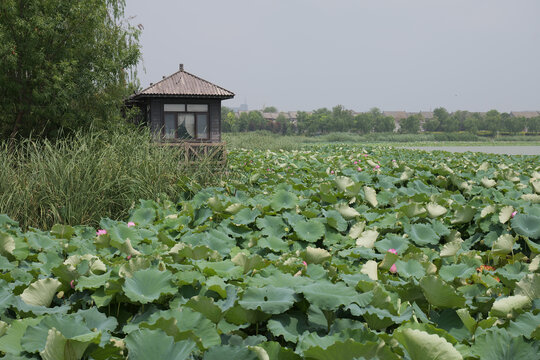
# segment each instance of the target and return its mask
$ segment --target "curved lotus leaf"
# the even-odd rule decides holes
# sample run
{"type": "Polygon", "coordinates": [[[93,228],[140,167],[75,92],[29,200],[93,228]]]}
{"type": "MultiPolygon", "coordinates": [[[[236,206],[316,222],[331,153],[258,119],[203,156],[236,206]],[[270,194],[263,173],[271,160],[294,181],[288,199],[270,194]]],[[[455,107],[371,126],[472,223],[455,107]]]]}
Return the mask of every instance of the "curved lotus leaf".
{"type": "Polygon", "coordinates": [[[125,343],[128,350],[129,359],[134,360],[162,359],[173,360],[184,360],[189,358],[196,345],[194,341],[190,340],[186,340],[175,342],[173,337],[167,335],[163,330],[156,330],[142,329],[130,333],[125,339],[125,343]]]}
{"type": "Polygon", "coordinates": [[[258,240],[257,245],[261,247],[262,248],[266,248],[271,250],[274,252],[285,252],[289,251],[289,244],[285,241],[281,239],[276,237],[271,236],[269,237],[264,237],[258,240]]]}
{"type": "Polygon", "coordinates": [[[391,351],[376,342],[368,341],[358,342],[351,339],[342,341],[338,341],[327,347],[316,346],[311,347],[304,351],[304,357],[308,359],[321,360],[332,360],[336,359],[345,360],[351,360],[363,358],[368,359],[389,358],[393,357],[386,357],[391,351]]]}
{"type": "Polygon", "coordinates": [[[59,331],[54,328],[48,330],[45,348],[39,353],[43,360],[55,360],[59,359],[72,360],[77,360],[81,359],[87,347],[92,343],[98,341],[100,335],[98,332],[85,334],[74,338],[68,339],[59,331]]]}
{"type": "Polygon", "coordinates": [[[140,207],[135,210],[131,215],[129,221],[134,223],[138,225],[143,225],[143,226],[152,224],[154,221],[156,217],[156,210],[150,207],[140,207]]]}
{"type": "Polygon", "coordinates": [[[426,209],[430,218],[435,218],[444,215],[448,210],[444,207],[436,203],[431,202],[426,205],[426,209]]]}
{"type": "Polygon", "coordinates": [[[262,349],[266,352],[263,354],[257,353],[259,359],[278,360],[301,360],[301,357],[293,352],[292,350],[282,347],[279,343],[272,341],[274,342],[265,342],[258,345],[250,348],[253,350],[258,349],[262,349]]]}
{"type": "Polygon", "coordinates": [[[490,313],[492,316],[505,317],[510,314],[517,310],[521,310],[527,308],[531,305],[531,300],[527,296],[521,295],[515,295],[497,299],[493,304],[490,313]]]}
{"type": "Polygon", "coordinates": [[[0,337],[0,351],[7,354],[11,354],[18,355],[24,350],[21,345],[21,340],[25,333],[28,327],[32,328],[41,322],[41,318],[35,318],[29,317],[24,319],[14,320],[6,331],[4,335],[0,337]]]}
{"type": "Polygon", "coordinates": [[[394,332],[393,336],[406,350],[412,360],[437,360],[441,359],[450,360],[462,360],[463,358],[459,351],[456,350],[453,345],[443,338],[437,335],[428,333],[420,330],[407,328],[403,329],[399,329],[394,332]]]}
{"type": "Polygon", "coordinates": [[[488,215],[494,213],[496,209],[494,205],[488,205],[482,209],[481,214],[480,213],[481,218],[485,218],[488,215]]]}
{"type": "Polygon", "coordinates": [[[512,228],[519,234],[528,237],[532,239],[540,239],[540,217],[532,215],[524,214],[518,214],[512,219],[511,224],[512,228]]]}
{"type": "Polygon", "coordinates": [[[460,224],[469,223],[473,218],[476,212],[476,211],[473,207],[467,206],[462,206],[464,207],[459,207],[455,212],[454,217],[451,221],[452,224],[460,224]]]}
{"type": "Polygon", "coordinates": [[[259,210],[256,209],[252,210],[248,208],[245,208],[241,210],[234,216],[234,218],[232,222],[237,225],[248,225],[254,223],[257,217],[261,214],[259,210]]]}
{"type": "Polygon", "coordinates": [[[351,227],[349,231],[349,236],[353,239],[354,239],[358,238],[363,231],[364,231],[366,223],[362,221],[363,222],[358,222],[352,226],[351,227]]]}
{"type": "Polygon", "coordinates": [[[306,221],[301,221],[294,225],[294,229],[296,233],[300,239],[309,242],[315,242],[322,237],[325,233],[325,226],[315,219],[311,219],[306,221]]]}
{"type": "Polygon", "coordinates": [[[377,207],[378,205],[377,197],[376,196],[376,192],[373,188],[366,186],[363,187],[366,200],[372,207],[377,207]]]}
{"type": "Polygon", "coordinates": [[[305,315],[301,313],[295,313],[291,314],[287,313],[288,314],[282,314],[272,318],[273,319],[268,320],[267,325],[268,330],[276,337],[281,336],[287,341],[295,343],[297,342],[299,338],[304,332],[309,330],[309,326],[306,319],[305,315]]]}
{"type": "Polygon", "coordinates": [[[354,301],[358,294],[355,290],[347,286],[341,282],[335,284],[325,281],[319,281],[318,283],[314,283],[304,286],[299,289],[310,303],[324,310],[335,310],[342,305],[348,305],[354,301]]]}
{"type": "Polygon", "coordinates": [[[534,204],[539,204],[540,202],[540,195],[538,194],[524,194],[520,197],[524,200],[529,201],[534,204]]]}
{"type": "Polygon", "coordinates": [[[432,228],[431,226],[424,224],[412,224],[410,229],[407,233],[412,241],[421,246],[425,245],[430,244],[434,245],[439,243],[440,238],[432,228]]]}
{"type": "Polygon", "coordinates": [[[338,176],[337,178],[336,176],[335,182],[339,191],[344,192],[345,192],[347,188],[354,185],[355,184],[353,180],[351,178],[343,176],[338,176]]]}
{"type": "Polygon", "coordinates": [[[75,288],[77,290],[92,289],[96,289],[104,285],[108,282],[110,278],[111,273],[110,271],[102,275],[81,276],[77,281],[75,288]]]}
{"type": "Polygon", "coordinates": [[[304,258],[307,263],[310,264],[320,264],[327,260],[328,260],[333,256],[327,250],[319,248],[315,248],[308,246],[306,249],[304,258]]]}
{"type": "Polygon", "coordinates": [[[512,235],[508,234],[504,234],[500,236],[499,236],[497,240],[494,242],[492,252],[494,253],[492,254],[503,255],[507,254],[511,252],[515,242],[515,238],[512,235]]]}
{"type": "Polygon", "coordinates": [[[377,238],[379,234],[379,232],[375,230],[365,230],[356,240],[356,245],[368,248],[373,248],[377,238]]]}
{"type": "Polygon", "coordinates": [[[295,207],[298,199],[296,195],[285,190],[280,190],[275,193],[272,197],[270,204],[273,210],[278,211],[285,209],[291,209],[295,207]]]}
{"type": "Polygon", "coordinates": [[[538,359],[539,347],[538,342],[526,342],[522,336],[514,336],[512,335],[504,329],[494,328],[476,337],[475,341],[470,350],[475,355],[479,357],[479,359],[502,360],[509,359],[538,359]]]}
{"type": "Polygon", "coordinates": [[[418,261],[411,259],[406,262],[399,260],[395,263],[397,272],[400,276],[408,278],[413,277],[417,279],[421,279],[425,274],[426,272],[423,266],[418,261]]]}
{"type": "Polygon", "coordinates": [[[387,253],[389,249],[395,249],[399,255],[403,253],[408,249],[409,243],[408,239],[398,235],[394,234],[385,234],[385,237],[381,240],[375,242],[375,247],[379,252],[383,254],[387,253]]]}
{"type": "Polygon", "coordinates": [[[174,294],[179,290],[172,286],[172,281],[173,275],[168,271],[160,271],[154,268],[147,269],[136,271],[131,278],[126,278],[124,285],[122,287],[125,294],[130,300],[144,304],[158,300],[162,294],[174,294]]]}
{"type": "Polygon", "coordinates": [[[61,282],[56,279],[50,278],[41,279],[33,283],[27,288],[25,289],[21,295],[21,299],[28,305],[43,306],[47,307],[51,304],[53,297],[58,289],[61,285],[61,282]]]}
{"type": "Polygon", "coordinates": [[[203,360],[213,360],[236,359],[255,360],[259,359],[255,352],[251,351],[248,347],[239,346],[222,345],[218,346],[215,346],[205,352],[203,360]]]}
{"type": "Polygon", "coordinates": [[[495,186],[498,183],[495,180],[484,177],[481,180],[482,185],[487,188],[491,188],[495,186]]]}
{"type": "Polygon", "coordinates": [[[439,272],[439,276],[444,280],[448,282],[452,281],[456,278],[462,279],[466,279],[475,273],[475,268],[463,263],[459,263],[461,264],[456,264],[444,265],[440,268],[439,272]]]}
{"type": "Polygon", "coordinates": [[[268,286],[263,288],[257,288],[251,287],[245,290],[241,300],[237,301],[239,305],[246,309],[253,310],[259,309],[264,312],[270,314],[279,314],[284,312],[292,306],[296,300],[295,291],[289,288],[280,288],[272,286],[268,286]]]}
{"type": "Polygon", "coordinates": [[[453,287],[447,284],[441,279],[435,276],[431,275],[425,277],[420,281],[420,285],[426,298],[432,305],[443,308],[448,308],[463,307],[466,299],[462,296],[457,294],[453,287]]]}
{"type": "Polygon", "coordinates": [[[336,204],[335,207],[338,212],[346,219],[351,219],[356,217],[360,215],[360,213],[355,209],[347,205],[348,204],[336,204]]]}
{"type": "Polygon", "coordinates": [[[267,216],[257,219],[256,222],[257,227],[260,229],[262,234],[266,236],[272,237],[281,238],[287,235],[286,226],[281,217],[277,216],[267,216]]]}
{"type": "Polygon", "coordinates": [[[523,336],[527,338],[531,338],[532,334],[540,328],[540,313],[533,315],[530,311],[525,313],[521,314],[513,320],[507,328],[509,333],[514,336],[523,336]]]}
{"type": "Polygon", "coordinates": [[[540,274],[536,273],[532,274],[528,274],[524,277],[518,282],[516,283],[515,294],[518,295],[524,295],[533,301],[536,299],[540,298],[540,274]]]}
{"type": "Polygon", "coordinates": [[[323,213],[326,219],[328,225],[341,232],[342,232],[346,231],[348,227],[348,223],[347,222],[339,212],[335,210],[331,210],[327,211],[323,210],[323,213]]]}
{"type": "Polygon", "coordinates": [[[499,219],[500,223],[504,223],[503,224],[507,222],[511,219],[514,208],[511,206],[506,206],[502,208],[499,213],[499,219]]]}

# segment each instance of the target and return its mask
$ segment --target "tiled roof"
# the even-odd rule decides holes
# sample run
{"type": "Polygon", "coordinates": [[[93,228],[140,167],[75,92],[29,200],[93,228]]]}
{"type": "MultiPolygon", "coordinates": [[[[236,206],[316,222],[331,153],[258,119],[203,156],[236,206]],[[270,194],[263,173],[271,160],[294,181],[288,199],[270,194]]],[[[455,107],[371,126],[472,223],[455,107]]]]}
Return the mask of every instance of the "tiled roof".
{"type": "Polygon", "coordinates": [[[432,119],[434,117],[434,113],[431,111],[421,111],[420,114],[424,119],[432,119]]]}
{"type": "Polygon", "coordinates": [[[540,112],[534,111],[513,111],[515,112],[511,112],[511,115],[515,117],[521,117],[528,118],[532,118],[540,115],[540,112]]]}
{"type": "Polygon", "coordinates": [[[389,116],[395,119],[395,120],[399,120],[407,118],[409,115],[404,111],[384,111],[383,114],[385,116],[389,116]]]}
{"type": "Polygon", "coordinates": [[[141,91],[132,96],[137,97],[146,95],[151,96],[176,96],[199,97],[212,97],[225,99],[234,97],[234,93],[207,81],[183,70],[183,66],[181,66],[179,71],[169,76],[141,91]]]}

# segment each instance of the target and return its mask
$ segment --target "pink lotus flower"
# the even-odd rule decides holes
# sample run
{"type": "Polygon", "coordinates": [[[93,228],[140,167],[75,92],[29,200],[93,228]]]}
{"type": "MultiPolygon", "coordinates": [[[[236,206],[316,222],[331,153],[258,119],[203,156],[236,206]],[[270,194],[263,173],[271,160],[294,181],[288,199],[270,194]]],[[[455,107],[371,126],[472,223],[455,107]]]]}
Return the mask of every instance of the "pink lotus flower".
{"type": "Polygon", "coordinates": [[[303,261],[303,264],[306,268],[307,266],[307,262],[305,261],[303,261]]]}
{"type": "Polygon", "coordinates": [[[363,154],[364,157],[367,157],[369,155],[367,154],[363,154]]]}
{"type": "Polygon", "coordinates": [[[270,168],[267,168],[268,173],[270,170],[270,168]]]}
{"type": "Polygon", "coordinates": [[[394,159],[391,161],[395,163],[397,161],[394,159]]]}
{"type": "Polygon", "coordinates": [[[354,164],[358,164],[358,160],[357,162],[355,159],[354,164]]]}
{"type": "Polygon", "coordinates": [[[513,211],[515,212],[512,212],[511,216],[512,218],[515,217],[516,213],[517,215],[517,211],[513,211]]]}
{"type": "Polygon", "coordinates": [[[330,174],[334,174],[334,171],[332,170],[331,169],[330,174]]]}
{"type": "Polygon", "coordinates": [[[130,260],[132,256],[130,255],[128,255],[127,258],[127,260],[130,260]]]}
{"type": "Polygon", "coordinates": [[[357,171],[362,171],[362,169],[363,168],[359,167],[358,166],[357,171]]]}
{"type": "Polygon", "coordinates": [[[127,226],[130,227],[132,227],[136,225],[134,222],[128,222],[127,226]]]}
{"type": "Polygon", "coordinates": [[[71,280],[70,284],[71,288],[75,289],[73,288],[75,288],[74,284],[74,280],[71,280]]]}
{"type": "Polygon", "coordinates": [[[108,232],[104,229],[100,229],[95,233],[99,236],[108,234],[106,233],[108,232]]]}
{"type": "MultiPolygon", "coordinates": [[[[394,274],[398,271],[397,270],[396,264],[394,264],[390,267],[389,271],[393,274],[394,274]]],[[[392,248],[387,251],[393,254],[397,254],[397,250],[393,248],[392,248]]]]}

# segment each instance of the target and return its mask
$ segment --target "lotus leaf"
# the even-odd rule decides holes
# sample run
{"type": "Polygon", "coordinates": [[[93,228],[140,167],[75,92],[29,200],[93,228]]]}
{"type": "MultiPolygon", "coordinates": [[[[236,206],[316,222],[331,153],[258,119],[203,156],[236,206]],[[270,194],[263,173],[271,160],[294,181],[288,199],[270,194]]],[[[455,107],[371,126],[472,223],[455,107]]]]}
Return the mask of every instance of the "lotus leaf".
{"type": "Polygon", "coordinates": [[[172,274],[168,271],[160,271],[154,268],[147,269],[136,271],[131,278],[126,278],[124,285],[122,287],[126,295],[130,300],[144,304],[157,300],[164,294],[174,294],[178,290],[172,286],[172,274]]]}

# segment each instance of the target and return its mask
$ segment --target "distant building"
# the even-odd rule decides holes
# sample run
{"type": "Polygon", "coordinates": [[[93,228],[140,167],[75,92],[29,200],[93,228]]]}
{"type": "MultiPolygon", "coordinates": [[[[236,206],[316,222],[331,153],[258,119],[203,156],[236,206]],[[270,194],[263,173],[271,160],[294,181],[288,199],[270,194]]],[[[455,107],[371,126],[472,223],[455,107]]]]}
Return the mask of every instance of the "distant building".
{"type": "Polygon", "coordinates": [[[383,115],[386,117],[392,117],[394,120],[394,132],[398,132],[400,129],[400,121],[407,118],[410,114],[405,111],[383,111],[383,115]]]}
{"type": "Polygon", "coordinates": [[[533,118],[539,116],[540,116],[540,112],[536,111],[514,111],[509,114],[513,117],[521,117],[529,119],[529,118],[533,118]]]}

